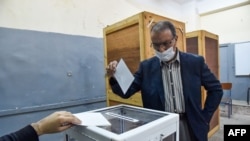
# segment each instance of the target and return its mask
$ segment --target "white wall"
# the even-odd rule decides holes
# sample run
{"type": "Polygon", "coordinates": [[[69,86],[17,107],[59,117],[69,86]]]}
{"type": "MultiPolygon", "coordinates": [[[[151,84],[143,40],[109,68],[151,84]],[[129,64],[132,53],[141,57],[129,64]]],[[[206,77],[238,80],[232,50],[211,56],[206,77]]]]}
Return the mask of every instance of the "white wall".
{"type": "Polygon", "coordinates": [[[219,35],[219,44],[228,43],[243,42],[250,41],[250,14],[249,16],[250,10],[250,0],[196,0],[192,0],[182,5],[183,13],[183,20],[186,24],[186,32],[189,32],[202,29],[219,35]]]}
{"type": "Polygon", "coordinates": [[[142,11],[147,11],[166,16],[171,17],[175,19],[181,19],[181,12],[175,8],[179,9],[180,5],[176,3],[171,0],[165,1],[167,0],[136,0],[138,1],[130,0],[0,0],[0,27],[7,27],[12,28],[33,30],[40,31],[53,32],[77,35],[82,35],[96,37],[103,37],[103,28],[109,25],[124,19],[138,13],[142,11]]]}
{"type": "Polygon", "coordinates": [[[0,0],[0,27],[4,27],[42,31],[70,34],[75,35],[82,35],[96,37],[103,37],[103,28],[109,25],[122,20],[142,11],[147,11],[178,20],[186,23],[186,32],[202,29],[219,35],[220,43],[239,42],[250,41],[250,14],[249,16],[250,10],[249,4],[220,12],[217,12],[213,14],[203,14],[234,5],[240,5],[238,4],[249,2],[250,0],[175,0],[99,0],[0,0]],[[181,3],[180,1],[185,1],[185,3],[181,3]]]}
{"type": "Polygon", "coordinates": [[[188,32],[196,30],[200,28],[200,17],[198,13],[197,6],[197,4],[195,0],[188,2],[182,5],[182,18],[185,23],[186,28],[186,32],[188,32]]]}
{"type": "Polygon", "coordinates": [[[224,11],[216,13],[203,16],[201,16],[201,28],[217,34],[219,35],[219,40],[220,44],[223,43],[230,43],[243,42],[250,41],[250,5],[247,5],[243,6],[224,11]]]}

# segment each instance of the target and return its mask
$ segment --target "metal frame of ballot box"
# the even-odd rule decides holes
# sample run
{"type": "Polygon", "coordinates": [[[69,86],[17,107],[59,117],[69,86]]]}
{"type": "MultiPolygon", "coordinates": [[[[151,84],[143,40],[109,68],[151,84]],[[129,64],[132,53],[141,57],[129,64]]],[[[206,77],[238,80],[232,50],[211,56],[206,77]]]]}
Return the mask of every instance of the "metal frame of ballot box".
{"type": "Polygon", "coordinates": [[[118,105],[112,106],[86,112],[100,112],[111,124],[111,126],[83,126],[77,125],[65,131],[65,137],[66,141],[143,141],[179,141],[179,115],[174,113],[165,112],[156,110],[148,109],[140,107],[122,104],[118,105]]]}

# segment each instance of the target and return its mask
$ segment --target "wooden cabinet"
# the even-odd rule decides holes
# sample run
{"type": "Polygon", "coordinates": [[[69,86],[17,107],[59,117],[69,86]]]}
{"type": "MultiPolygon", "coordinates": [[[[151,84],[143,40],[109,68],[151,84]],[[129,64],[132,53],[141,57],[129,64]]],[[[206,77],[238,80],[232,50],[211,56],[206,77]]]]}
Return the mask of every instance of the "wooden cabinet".
{"type": "MultiPolygon", "coordinates": [[[[186,33],[186,51],[192,53],[201,55],[204,57],[207,64],[210,69],[215,75],[219,80],[220,73],[219,75],[219,50],[218,35],[209,32],[204,30],[199,30],[195,31],[186,33]]],[[[210,122],[210,133],[209,131],[208,137],[211,137],[215,132],[219,130],[219,120],[220,116],[219,111],[219,107],[214,114],[210,122]]],[[[203,106],[206,98],[206,92],[204,88],[200,88],[202,89],[202,104],[203,106]]]]}
{"type": "MultiPolygon", "coordinates": [[[[185,51],[186,46],[185,29],[185,24],[182,22],[162,16],[158,15],[145,11],[127,18],[121,21],[105,27],[103,31],[104,35],[104,50],[105,68],[109,62],[115,60],[119,61],[122,57],[132,73],[133,73],[137,70],[141,61],[154,55],[154,50],[150,46],[151,42],[150,35],[150,30],[153,24],[159,21],[164,20],[169,20],[175,25],[178,38],[177,45],[180,51],[185,51]]],[[[106,77],[106,88],[107,106],[110,106],[120,104],[120,103],[133,105],[136,106],[143,106],[142,103],[140,91],[136,94],[128,99],[123,99],[118,96],[113,94],[108,82],[108,77],[106,77]]]]}

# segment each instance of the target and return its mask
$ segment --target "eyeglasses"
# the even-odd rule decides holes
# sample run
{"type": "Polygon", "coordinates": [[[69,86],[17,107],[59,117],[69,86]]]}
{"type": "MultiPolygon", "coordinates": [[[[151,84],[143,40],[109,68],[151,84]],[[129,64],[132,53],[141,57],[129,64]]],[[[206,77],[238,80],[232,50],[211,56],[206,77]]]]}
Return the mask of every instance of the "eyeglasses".
{"type": "Polygon", "coordinates": [[[166,47],[170,47],[172,43],[175,38],[173,37],[170,41],[166,41],[161,43],[153,43],[152,41],[151,46],[152,47],[157,50],[159,50],[159,49],[161,46],[162,44],[166,49],[166,47]]]}

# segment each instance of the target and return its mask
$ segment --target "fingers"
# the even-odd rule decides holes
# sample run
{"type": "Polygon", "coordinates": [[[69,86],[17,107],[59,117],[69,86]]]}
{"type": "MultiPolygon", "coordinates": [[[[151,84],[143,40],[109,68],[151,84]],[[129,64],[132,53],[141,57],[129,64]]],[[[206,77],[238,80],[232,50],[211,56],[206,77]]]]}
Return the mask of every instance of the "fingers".
{"type": "Polygon", "coordinates": [[[81,120],[74,116],[71,112],[64,111],[61,111],[57,112],[60,124],[63,126],[66,126],[70,124],[80,124],[81,122],[81,120]]]}
{"type": "Polygon", "coordinates": [[[71,115],[65,115],[61,118],[61,122],[60,120],[62,126],[66,126],[70,124],[81,124],[81,120],[74,116],[75,115],[69,114],[71,115]]]}
{"type": "Polygon", "coordinates": [[[81,124],[81,120],[74,116],[71,112],[63,111],[59,111],[58,113],[57,111],[59,123],[59,127],[57,128],[57,132],[60,132],[65,130],[75,125],[80,124],[81,124]]]}
{"type": "Polygon", "coordinates": [[[117,61],[114,61],[110,62],[106,69],[106,72],[108,76],[113,76],[116,70],[116,69],[118,62],[117,61]]]}
{"type": "Polygon", "coordinates": [[[81,120],[74,116],[72,113],[64,111],[62,111],[57,114],[60,114],[60,118],[59,116],[60,122],[60,126],[58,127],[58,131],[63,131],[75,125],[80,124],[81,124],[81,120]]]}
{"type": "Polygon", "coordinates": [[[37,122],[38,123],[33,124],[36,131],[37,131],[38,135],[46,134],[51,133],[59,132],[65,130],[69,128],[75,124],[79,124],[82,122],[70,112],[64,111],[57,111],[59,112],[55,112],[48,116],[44,118],[37,122]]]}
{"type": "Polygon", "coordinates": [[[58,130],[57,132],[60,132],[65,130],[73,126],[72,124],[69,124],[64,126],[58,127],[57,131],[58,130]]]}

